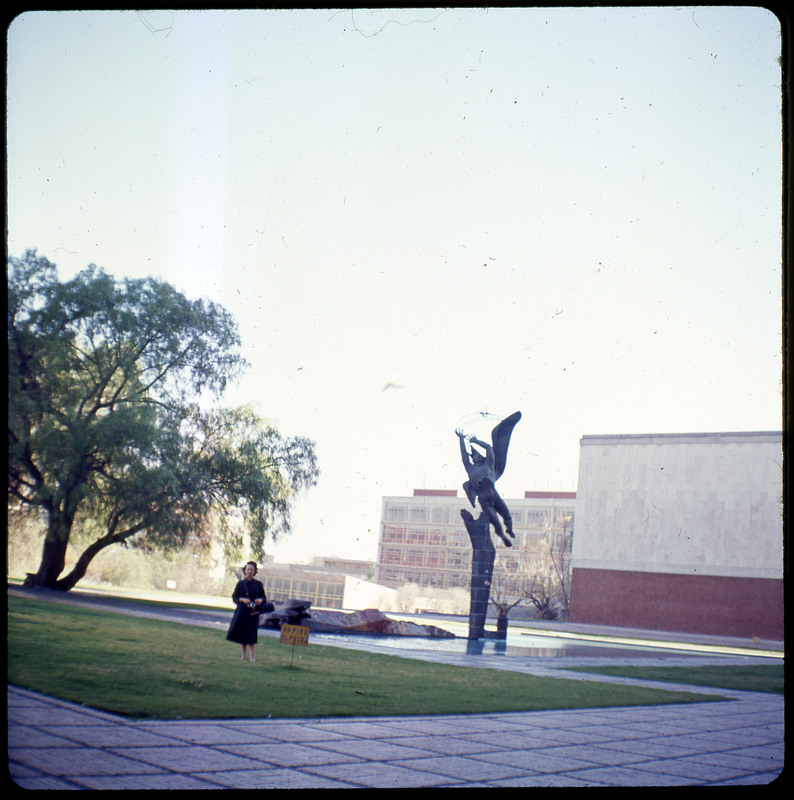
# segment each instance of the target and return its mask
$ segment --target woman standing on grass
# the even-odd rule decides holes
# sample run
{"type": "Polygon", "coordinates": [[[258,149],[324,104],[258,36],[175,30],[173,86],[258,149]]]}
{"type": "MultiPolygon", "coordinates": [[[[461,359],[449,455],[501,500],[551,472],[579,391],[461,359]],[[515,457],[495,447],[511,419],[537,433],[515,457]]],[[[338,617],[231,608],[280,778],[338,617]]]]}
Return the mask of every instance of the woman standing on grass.
{"type": "Polygon", "coordinates": [[[257,640],[259,617],[258,613],[251,613],[254,608],[266,602],[266,598],[263,584],[254,578],[258,568],[254,561],[248,561],[244,568],[244,578],[237,583],[232,596],[236,608],[227,635],[227,640],[242,644],[242,654],[241,661],[246,661],[250,652],[250,661],[255,663],[254,651],[257,640]]]}

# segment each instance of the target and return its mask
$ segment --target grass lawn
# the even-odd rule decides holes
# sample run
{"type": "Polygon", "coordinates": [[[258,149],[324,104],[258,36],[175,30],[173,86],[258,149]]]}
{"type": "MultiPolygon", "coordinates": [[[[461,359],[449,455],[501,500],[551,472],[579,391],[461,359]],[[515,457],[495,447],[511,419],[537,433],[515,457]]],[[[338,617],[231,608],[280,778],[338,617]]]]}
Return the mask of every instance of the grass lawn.
{"type": "Polygon", "coordinates": [[[717,666],[683,667],[587,667],[576,668],[576,671],[688,685],[716,687],[726,689],[784,694],[784,666],[782,662],[760,665],[739,665],[717,666]]]}
{"type": "Polygon", "coordinates": [[[694,702],[722,699],[695,693],[613,685],[585,680],[543,678],[502,671],[450,666],[316,644],[296,648],[291,666],[292,646],[282,645],[276,637],[260,636],[256,664],[239,662],[240,646],[227,642],[222,631],[8,596],[8,683],[88,706],[136,718],[284,718],[473,713],[694,702]]]}

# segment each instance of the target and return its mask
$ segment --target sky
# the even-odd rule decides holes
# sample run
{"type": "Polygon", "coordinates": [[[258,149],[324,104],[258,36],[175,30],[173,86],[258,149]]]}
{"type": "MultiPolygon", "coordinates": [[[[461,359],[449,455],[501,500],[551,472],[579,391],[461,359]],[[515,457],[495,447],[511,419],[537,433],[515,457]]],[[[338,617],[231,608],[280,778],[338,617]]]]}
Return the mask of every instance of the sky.
{"type": "Polygon", "coordinates": [[[222,398],[229,405],[249,403],[283,433],[315,440],[321,473],[318,484],[293,502],[293,535],[268,549],[277,561],[308,562],[314,555],[375,560],[383,496],[411,495],[414,489],[459,489],[465,479],[455,429],[486,437],[500,418],[521,410],[498,490],[508,500],[530,490],[576,491],[582,435],[781,430],[781,41],[779,20],[761,7],[615,8],[25,12],[7,29],[7,248],[12,256],[33,248],[54,262],[65,280],[93,262],[118,278],[153,276],[167,281],[189,297],[218,301],[237,319],[249,370],[222,398]]]}

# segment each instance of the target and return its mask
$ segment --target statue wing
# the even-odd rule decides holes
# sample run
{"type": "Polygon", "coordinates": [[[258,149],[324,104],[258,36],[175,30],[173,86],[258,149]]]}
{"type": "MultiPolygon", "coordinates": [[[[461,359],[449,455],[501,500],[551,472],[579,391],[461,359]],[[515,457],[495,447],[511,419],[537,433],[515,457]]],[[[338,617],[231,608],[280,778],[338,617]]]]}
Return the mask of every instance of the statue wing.
{"type": "Polygon", "coordinates": [[[511,415],[500,422],[492,431],[492,440],[495,464],[495,476],[498,480],[503,473],[506,465],[506,458],[511,435],[514,427],[521,418],[521,412],[516,412],[511,415]]]}

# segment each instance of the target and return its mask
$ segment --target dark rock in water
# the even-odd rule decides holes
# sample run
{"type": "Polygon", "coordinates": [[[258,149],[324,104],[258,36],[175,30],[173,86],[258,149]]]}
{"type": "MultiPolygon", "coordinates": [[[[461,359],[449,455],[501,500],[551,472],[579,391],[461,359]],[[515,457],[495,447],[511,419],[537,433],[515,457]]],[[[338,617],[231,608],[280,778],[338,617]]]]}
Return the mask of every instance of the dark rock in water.
{"type": "Polygon", "coordinates": [[[259,627],[264,627],[280,629],[281,625],[285,624],[292,625],[300,625],[313,615],[309,612],[311,605],[310,601],[301,599],[292,599],[282,602],[273,602],[273,610],[260,615],[259,622],[259,627]]]}
{"type": "Polygon", "coordinates": [[[390,622],[379,610],[373,609],[351,612],[345,612],[327,609],[318,610],[314,609],[309,629],[318,632],[338,632],[342,631],[353,632],[382,633],[384,629],[390,622]]]}
{"type": "Polygon", "coordinates": [[[260,615],[259,626],[278,629],[285,624],[302,625],[317,633],[355,633],[400,636],[446,638],[455,638],[454,634],[432,625],[423,625],[409,621],[392,620],[376,609],[348,612],[326,609],[312,609],[309,614],[310,603],[305,600],[289,600],[284,602],[274,601],[274,610],[260,615]]]}
{"type": "Polygon", "coordinates": [[[313,609],[311,619],[305,623],[312,632],[354,633],[365,633],[395,636],[433,637],[440,638],[455,638],[454,634],[432,625],[421,625],[413,622],[392,620],[376,609],[367,609],[362,611],[346,612],[323,609],[313,609]]]}
{"type": "Polygon", "coordinates": [[[396,636],[411,636],[441,638],[456,638],[455,635],[445,630],[432,625],[424,625],[408,621],[402,621],[390,620],[389,623],[382,632],[387,635],[396,636]]]}

